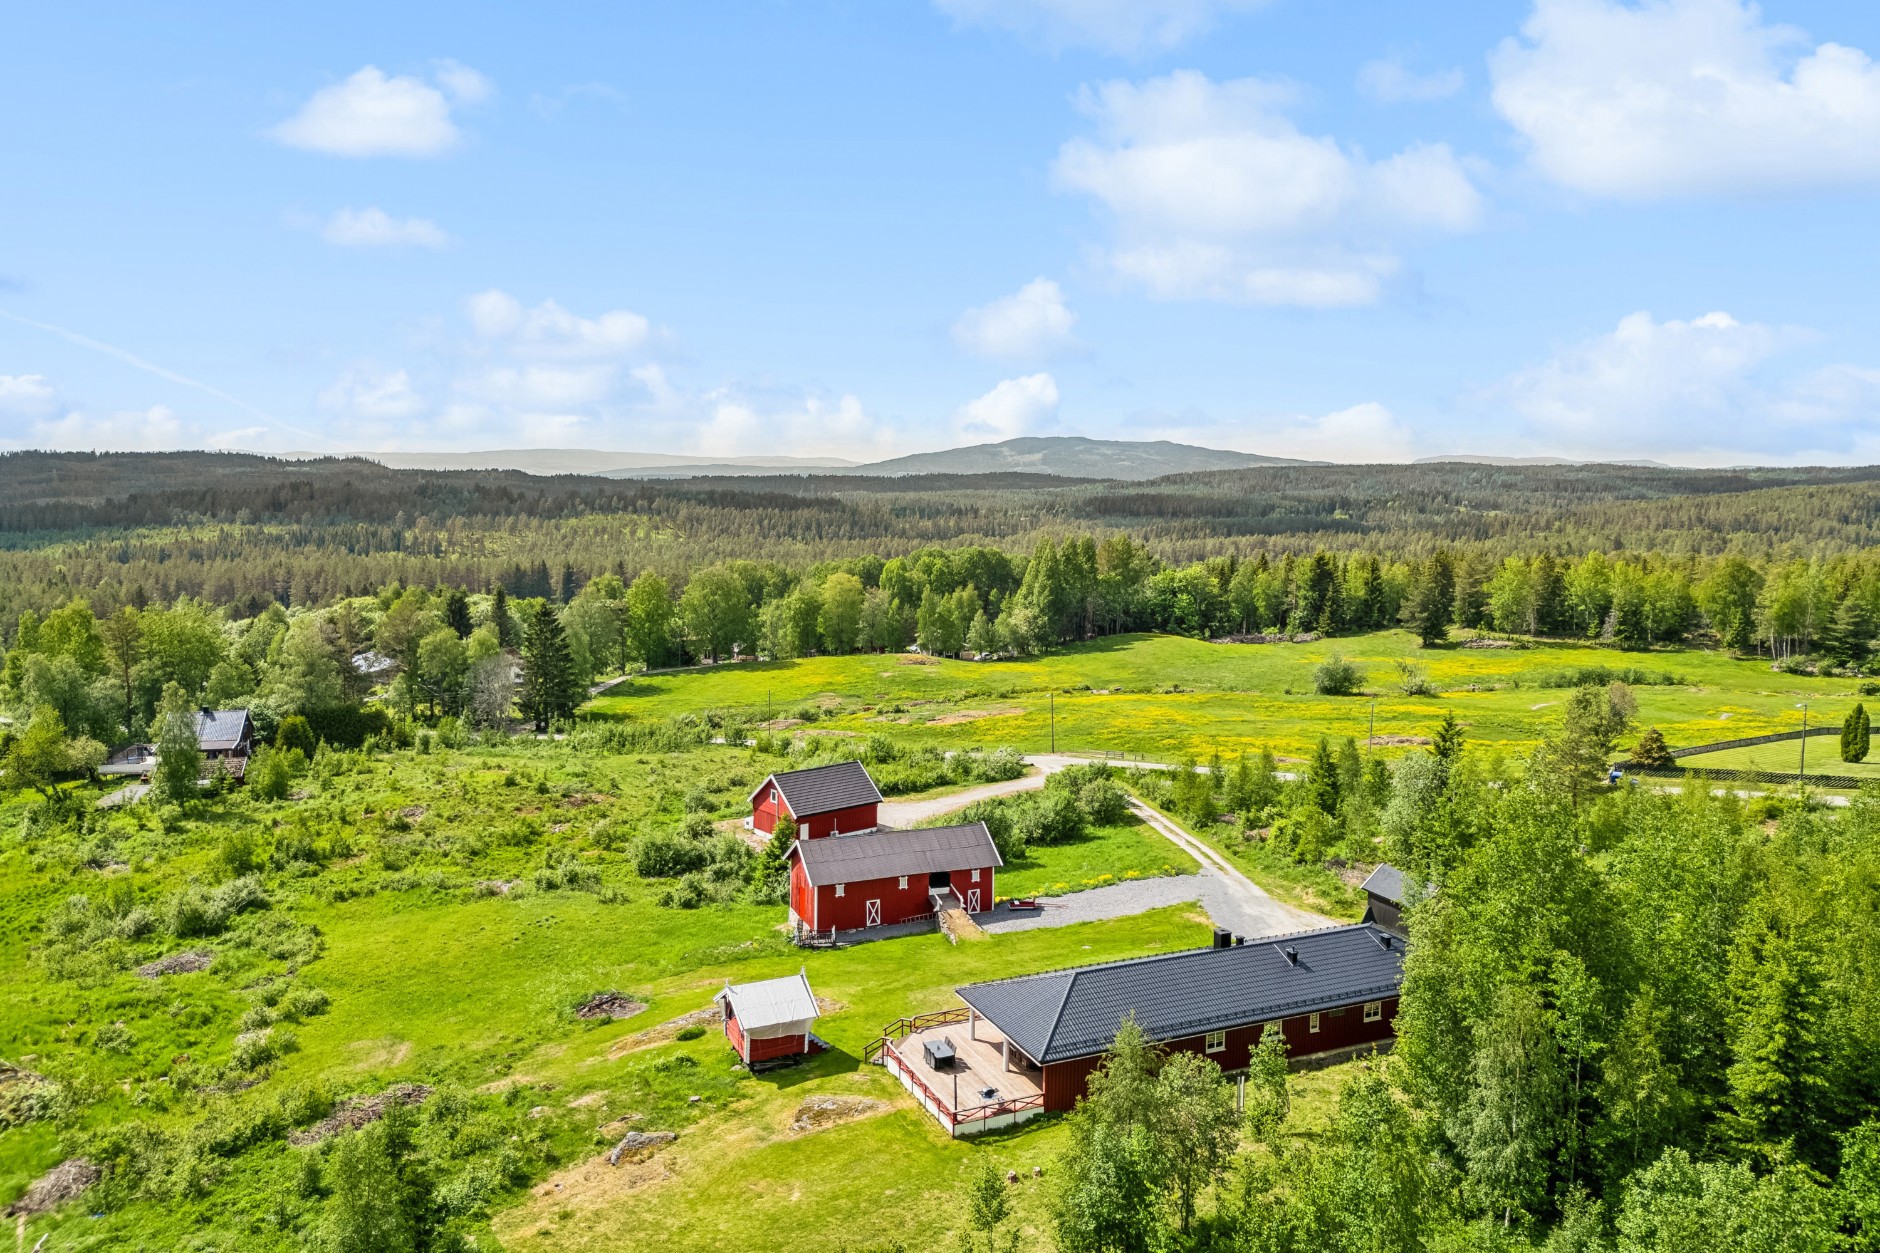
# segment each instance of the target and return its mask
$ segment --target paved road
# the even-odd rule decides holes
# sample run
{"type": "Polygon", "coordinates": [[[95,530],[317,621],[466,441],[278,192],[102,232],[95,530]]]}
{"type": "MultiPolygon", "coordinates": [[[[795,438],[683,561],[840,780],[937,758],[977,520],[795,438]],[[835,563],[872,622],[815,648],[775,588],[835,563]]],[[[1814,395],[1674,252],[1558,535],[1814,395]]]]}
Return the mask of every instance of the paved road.
{"type": "Polygon", "coordinates": [[[884,801],[878,808],[879,821],[888,828],[901,829],[912,827],[929,819],[953,812],[981,800],[1041,789],[1049,771],[1036,770],[1020,778],[975,786],[938,797],[907,801],[884,801]]]}

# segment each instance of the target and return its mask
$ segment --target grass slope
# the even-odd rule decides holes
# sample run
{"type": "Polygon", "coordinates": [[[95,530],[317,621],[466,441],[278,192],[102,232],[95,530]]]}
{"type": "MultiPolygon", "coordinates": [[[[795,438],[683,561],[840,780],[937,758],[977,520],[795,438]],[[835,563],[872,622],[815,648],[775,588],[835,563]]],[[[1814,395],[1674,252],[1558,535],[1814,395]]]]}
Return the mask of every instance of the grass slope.
{"type": "MultiPolygon", "coordinates": [[[[1792,740],[1733,748],[1679,758],[1675,764],[1680,767],[1798,773],[1804,765],[1801,741],[1792,740]]],[[[1805,767],[1807,776],[1830,775],[1880,779],[1880,763],[1871,760],[1853,763],[1840,760],[1838,741],[1832,736],[1810,737],[1807,743],[1805,767]]]]}
{"type": "Polygon", "coordinates": [[[1533,685],[1550,673],[1583,666],[1632,667],[1679,676],[1684,686],[1638,686],[1639,726],[1658,725],[1673,747],[1799,727],[1798,700],[1811,700],[1817,718],[1840,718],[1858,697],[1850,680],[1773,673],[1766,664],[1693,649],[1628,652],[1591,645],[1554,643],[1509,649],[1420,648],[1407,632],[1389,631],[1304,645],[1221,645],[1175,636],[1123,635],[1073,646],[1038,659],[980,663],[949,660],[912,665],[902,656],[868,654],[708,667],[635,678],[586,707],[594,717],[654,719],[707,708],[782,716],[819,696],[841,697],[841,709],[817,728],[863,734],[888,730],[901,740],[952,747],[1007,743],[1035,753],[1051,747],[1054,707],[1057,749],[1121,752],[1165,759],[1183,753],[1232,755],[1266,746],[1283,755],[1304,756],[1321,735],[1365,737],[1373,705],[1363,697],[1321,697],[1312,692],[1312,670],[1335,651],[1366,669],[1379,735],[1424,735],[1447,707],[1468,726],[1471,741],[1517,754],[1531,748],[1554,722],[1567,691],[1533,685]],[[1437,698],[1403,697],[1395,687],[1399,660],[1422,667],[1443,693],[1437,698]],[[957,712],[989,712],[992,716],[937,726],[936,720],[957,712]]]}

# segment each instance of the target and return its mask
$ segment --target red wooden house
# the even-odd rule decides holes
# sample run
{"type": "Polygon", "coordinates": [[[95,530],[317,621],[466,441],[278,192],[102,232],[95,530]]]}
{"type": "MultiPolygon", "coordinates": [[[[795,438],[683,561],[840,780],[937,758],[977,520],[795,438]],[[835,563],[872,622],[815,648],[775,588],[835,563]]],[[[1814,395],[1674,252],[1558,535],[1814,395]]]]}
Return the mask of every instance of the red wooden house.
{"type": "Polygon", "coordinates": [[[790,921],[796,931],[823,934],[915,921],[955,908],[974,914],[993,908],[996,869],[1004,864],[983,822],[957,826],[880,832],[837,839],[799,839],[791,854],[790,921]]]}
{"type": "Polygon", "coordinates": [[[768,835],[774,833],[778,817],[787,814],[796,822],[799,840],[874,831],[878,824],[877,813],[882,797],[864,766],[860,762],[846,761],[826,766],[769,775],[751,795],[753,829],[768,835]]]}
{"type": "Polygon", "coordinates": [[[803,970],[798,975],[743,984],[727,984],[715,999],[723,1009],[725,1034],[746,1065],[758,1070],[824,1051],[827,1046],[811,1030],[820,1010],[803,970]]]}
{"type": "Polygon", "coordinates": [[[964,986],[957,991],[965,1007],[906,1020],[869,1050],[956,1136],[1008,1125],[1043,1111],[1073,1109],[1123,1021],[1131,1016],[1161,1048],[1202,1053],[1230,1076],[1243,1076],[1266,1025],[1278,1024],[1293,1062],[1328,1060],[1387,1045],[1393,1039],[1405,948],[1404,938],[1375,924],[1362,923],[1243,943],[1220,932],[1213,947],[964,986]]]}

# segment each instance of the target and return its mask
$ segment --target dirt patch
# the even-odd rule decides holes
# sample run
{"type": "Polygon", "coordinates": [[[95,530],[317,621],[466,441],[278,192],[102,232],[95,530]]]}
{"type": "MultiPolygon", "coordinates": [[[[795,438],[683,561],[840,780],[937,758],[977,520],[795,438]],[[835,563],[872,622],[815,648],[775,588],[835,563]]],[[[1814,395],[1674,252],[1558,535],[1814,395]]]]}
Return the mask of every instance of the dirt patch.
{"type": "Polygon", "coordinates": [[[838,1001],[818,995],[815,999],[820,1014],[826,1016],[842,1011],[848,1007],[846,1003],[838,1001]]]}
{"type": "Polygon", "coordinates": [[[757,724],[760,728],[774,731],[787,729],[802,725],[802,719],[780,718],[757,724]]]}
{"type": "Polygon", "coordinates": [[[863,1097],[828,1095],[808,1098],[798,1106],[791,1130],[800,1133],[815,1131],[868,1115],[885,1107],[884,1102],[863,1097]]]}
{"type": "Polygon", "coordinates": [[[592,995],[575,1010],[576,1018],[591,1020],[604,1018],[616,1020],[630,1018],[644,1011],[646,1005],[613,991],[592,995]]]}
{"type": "Polygon", "coordinates": [[[946,726],[962,724],[988,718],[1014,716],[1025,714],[1025,710],[1016,706],[986,710],[964,710],[942,716],[927,722],[931,726],[946,726]]]}
{"type": "Polygon", "coordinates": [[[587,1108],[603,1104],[607,1099],[607,1093],[600,1091],[594,1091],[568,1101],[569,1108],[587,1108]]]}
{"type": "Polygon", "coordinates": [[[614,799],[611,795],[591,792],[574,794],[564,799],[563,803],[566,807],[578,809],[597,804],[607,803],[614,799]]]}
{"type": "Polygon", "coordinates": [[[404,819],[415,822],[424,818],[428,811],[428,807],[423,805],[413,805],[402,808],[399,812],[404,819]]]}
{"type": "Polygon", "coordinates": [[[1368,745],[1376,747],[1391,746],[1428,746],[1432,744],[1431,737],[1418,735],[1378,735],[1370,737],[1367,741],[1368,745]]]}
{"type": "Polygon", "coordinates": [[[897,663],[901,665],[924,666],[940,665],[940,658],[923,655],[913,654],[902,656],[897,663]]]}
{"type": "Polygon", "coordinates": [[[609,1051],[609,1059],[617,1058],[627,1053],[672,1040],[682,1031],[691,1026],[711,1026],[721,1022],[721,1012],[715,1004],[680,1016],[647,1029],[622,1038],[609,1051]]]}
{"type": "Polygon", "coordinates": [[[214,953],[210,950],[203,949],[185,951],[168,955],[137,968],[135,972],[141,978],[152,979],[172,974],[199,972],[208,968],[214,960],[214,953]]]}
{"type": "Polygon", "coordinates": [[[492,1094],[499,1094],[511,1088],[526,1085],[535,1082],[534,1077],[529,1075],[514,1075],[501,1078],[477,1087],[477,1092],[492,1094]]]}
{"type": "Polygon", "coordinates": [[[61,1163],[32,1183],[23,1196],[5,1211],[7,1217],[28,1218],[49,1212],[80,1195],[101,1178],[101,1170],[84,1158],[72,1158],[61,1163]]]}
{"type": "Polygon", "coordinates": [[[475,890],[482,895],[505,896],[522,881],[518,880],[481,880],[476,883],[475,890]]]}
{"type": "Polygon", "coordinates": [[[1461,644],[1460,647],[1466,649],[1508,649],[1523,648],[1523,644],[1514,641],[1495,639],[1472,639],[1461,644]]]}
{"type": "Polygon", "coordinates": [[[622,1160],[639,1161],[660,1148],[677,1140],[677,1133],[668,1131],[654,1132],[636,1132],[628,1132],[607,1155],[608,1165],[617,1167],[622,1160]]]}
{"type": "Polygon", "coordinates": [[[432,1094],[432,1087],[421,1084],[397,1084],[376,1095],[348,1097],[338,1102],[331,1115],[308,1128],[288,1134],[288,1143],[297,1146],[305,1146],[318,1143],[342,1132],[358,1129],[383,1118],[388,1103],[395,1103],[407,1106],[420,1104],[432,1094]]]}

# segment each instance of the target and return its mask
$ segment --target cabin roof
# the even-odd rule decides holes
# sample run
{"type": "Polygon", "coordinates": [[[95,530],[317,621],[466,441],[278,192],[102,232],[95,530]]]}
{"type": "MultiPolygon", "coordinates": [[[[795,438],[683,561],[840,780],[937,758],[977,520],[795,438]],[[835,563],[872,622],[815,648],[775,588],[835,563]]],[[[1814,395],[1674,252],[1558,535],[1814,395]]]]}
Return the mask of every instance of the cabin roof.
{"type": "Polygon", "coordinates": [[[752,803],[773,781],[781,793],[791,815],[797,819],[848,808],[881,803],[882,797],[865,767],[859,762],[850,760],[824,766],[770,775],[750,796],[752,803]]]}
{"type": "Polygon", "coordinates": [[[728,983],[714,1000],[729,1004],[732,1014],[747,1031],[813,1020],[819,1016],[819,1010],[805,973],[801,971],[797,975],[734,985],[728,983]]]}
{"type": "Polygon", "coordinates": [[[801,840],[795,846],[811,885],[860,882],[930,873],[996,867],[1004,864],[983,821],[970,824],[801,840]]]}
{"type": "Polygon", "coordinates": [[[197,736],[200,748],[206,751],[227,751],[235,748],[245,741],[252,739],[252,727],[249,711],[245,709],[213,710],[204,708],[198,710],[197,725],[197,736]]]}
{"type": "Polygon", "coordinates": [[[1231,947],[1198,949],[963,986],[957,994],[1035,1062],[1043,1064],[1097,1054],[1110,1047],[1123,1020],[1132,1016],[1151,1040],[1160,1042],[1394,997],[1401,987],[1405,941],[1383,928],[1363,923],[1252,941],[1231,947]]]}
{"type": "Polygon", "coordinates": [[[1401,871],[1389,863],[1379,863],[1361,885],[1361,891],[1400,906],[1404,903],[1404,879],[1401,871]]]}

